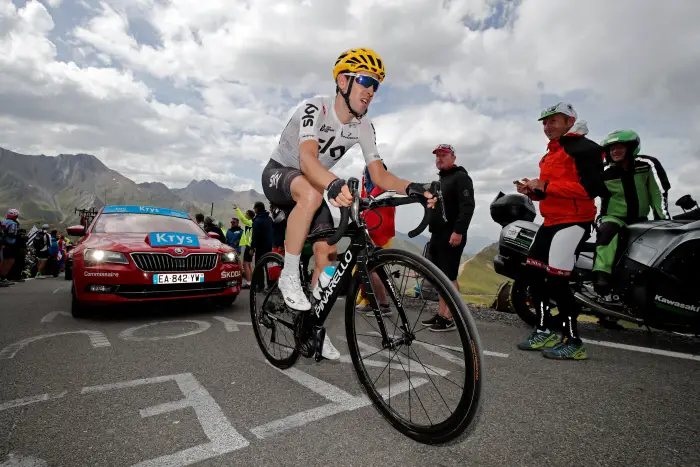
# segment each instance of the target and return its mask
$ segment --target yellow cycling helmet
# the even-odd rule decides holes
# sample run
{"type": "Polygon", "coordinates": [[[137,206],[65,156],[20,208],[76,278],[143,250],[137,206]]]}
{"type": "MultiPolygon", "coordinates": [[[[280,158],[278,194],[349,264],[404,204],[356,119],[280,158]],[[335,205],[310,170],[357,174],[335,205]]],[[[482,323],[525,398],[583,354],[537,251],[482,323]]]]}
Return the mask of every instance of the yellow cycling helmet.
{"type": "Polygon", "coordinates": [[[350,72],[354,73],[363,71],[378,74],[380,83],[385,79],[385,71],[383,59],[377,53],[370,49],[362,48],[345,50],[336,60],[333,72],[334,80],[337,80],[338,75],[343,72],[350,72]]]}

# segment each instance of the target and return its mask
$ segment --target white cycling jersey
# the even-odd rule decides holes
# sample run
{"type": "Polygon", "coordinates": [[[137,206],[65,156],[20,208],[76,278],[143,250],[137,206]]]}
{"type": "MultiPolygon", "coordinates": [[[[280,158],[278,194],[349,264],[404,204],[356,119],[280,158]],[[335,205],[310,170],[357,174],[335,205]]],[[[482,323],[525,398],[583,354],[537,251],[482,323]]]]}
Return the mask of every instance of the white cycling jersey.
{"type": "Polygon", "coordinates": [[[361,121],[355,118],[348,124],[342,124],[338,118],[334,108],[335,96],[315,96],[304,101],[297,108],[283,131],[277,147],[270,158],[284,166],[301,170],[300,165],[299,144],[304,141],[315,140],[319,145],[319,160],[323,166],[329,169],[334,166],[351,147],[359,142],[367,165],[380,158],[376,145],[376,137],[373,125],[368,117],[363,117],[361,121]]]}

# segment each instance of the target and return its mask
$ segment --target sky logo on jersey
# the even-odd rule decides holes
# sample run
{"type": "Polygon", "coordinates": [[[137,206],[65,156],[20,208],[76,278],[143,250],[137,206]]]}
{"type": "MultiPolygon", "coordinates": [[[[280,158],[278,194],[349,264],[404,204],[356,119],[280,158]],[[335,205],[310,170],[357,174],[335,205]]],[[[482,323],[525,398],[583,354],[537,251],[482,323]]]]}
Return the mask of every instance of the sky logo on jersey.
{"type": "Polygon", "coordinates": [[[145,214],[151,214],[160,215],[183,218],[187,219],[189,217],[186,212],[164,208],[149,206],[127,205],[115,205],[113,206],[106,206],[102,212],[103,214],[116,213],[145,214]]]}
{"type": "Polygon", "coordinates": [[[195,234],[172,232],[151,232],[149,235],[149,242],[152,247],[173,246],[180,246],[199,247],[199,240],[195,234]]]}

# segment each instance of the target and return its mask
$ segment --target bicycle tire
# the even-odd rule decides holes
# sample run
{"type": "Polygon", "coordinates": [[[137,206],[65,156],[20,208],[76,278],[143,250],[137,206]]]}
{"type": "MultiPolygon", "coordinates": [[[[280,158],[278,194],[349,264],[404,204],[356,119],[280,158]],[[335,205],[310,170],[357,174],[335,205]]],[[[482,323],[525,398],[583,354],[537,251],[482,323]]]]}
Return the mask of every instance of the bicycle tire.
{"type": "MultiPolygon", "coordinates": [[[[355,332],[355,313],[354,300],[347,299],[345,312],[347,342],[355,371],[360,383],[377,410],[393,427],[406,436],[423,444],[438,445],[454,444],[467,437],[478,423],[482,407],[482,393],[484,371],[483,354],[475,322],[468,309],[455,288],[444,286],[452,283],[442,271],[425,258],[407,251],[395,249],[382,249],[375,252],[370,264],[372,268],[388,260],[398,260],[410,265],[432,280],[441,290],[443,297],[452,301],[448,304],[455,320],[455,324],[465,349],[470,349],[470,356],[474,363],[465,374],[465,383],[472,379],[471,394],[467,390],[467,384],[454,414],[436,427],[428,427],[424,429],[415,429],[396,416],[380,395],[360,361],[360,350],[355,332]]],[[[356,297],[361,281],[359,270],[353,277],[349,297],[356,297]]]]}
{"type": "Polygon", "coordinates": [[[268,361],[277,368],[284,369],[288,368],[294,365],[299,358],[300,352],[298,345],[295,342],[295,347],[289,356],[285,358],[277,358],[270,353],[264,343],[258,327],[258,320],[256,299],[258,295],[257,289],[263,279],[267,264],[273,261],[279,263],[283,268],[284,262],[284,257],[277,253],[269,252],[262,256],[256,263],[252,276],[250,290],[250,306],[251,322],[258,345],[263,354],[268,361]]]}

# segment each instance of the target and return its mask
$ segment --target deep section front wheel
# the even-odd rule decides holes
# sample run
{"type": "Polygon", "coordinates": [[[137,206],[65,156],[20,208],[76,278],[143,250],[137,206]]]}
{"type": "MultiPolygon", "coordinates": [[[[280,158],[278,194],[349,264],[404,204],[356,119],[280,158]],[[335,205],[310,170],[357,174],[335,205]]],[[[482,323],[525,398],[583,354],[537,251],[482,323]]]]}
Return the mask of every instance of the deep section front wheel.
{"type": "Polygon", "coordinates": [[[475,323],[459,293],[443,272],[425,258],[402,250],[383,249],[375,252],[369,260],[369,268],[378,302],[386,300],[391,308],[380,311],[358,311],[355,305],[361,287],[361,276],[358,270],[353,277],[346,303],[346,333],[350,355],[359,380],[371,401],[385,419],[403,434],[421,443],[438,445],[457,441],[465,437],[475,425],[480,411],[484,369],[481,346],[475,323]],[[441,322],[437,317],[441,299],[446,305],[454,325],[441,322]],[[436,299],[423,292],[428,289],[440,299],[436,299]]]}

